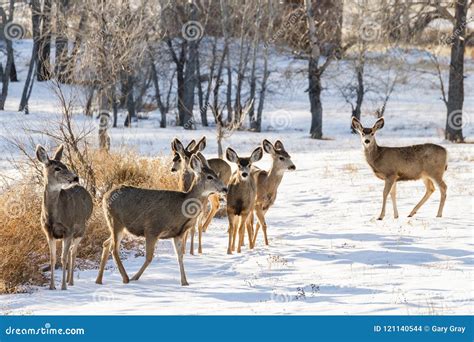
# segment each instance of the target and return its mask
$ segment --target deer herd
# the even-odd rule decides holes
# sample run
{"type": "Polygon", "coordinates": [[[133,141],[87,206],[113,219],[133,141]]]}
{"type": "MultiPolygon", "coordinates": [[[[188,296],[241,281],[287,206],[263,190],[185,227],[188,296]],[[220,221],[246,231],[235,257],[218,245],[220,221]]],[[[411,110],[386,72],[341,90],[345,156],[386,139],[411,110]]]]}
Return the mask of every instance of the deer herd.
{"type": "MultiPolygon", "coordinates": [[[[276,199],[278,189],[285,171],[292,171],[296,168],[282,142],[278,140],[273,144],[267,139],[248,156],[243,157],[230,147],[226,151],[226,161],[218,158],[207,159],[202,153],[206,146],[206,137],[197,141],[193,140],[185,147],[176,137],[171,143],[173,158],[170,172],[178,174],[179,187],[176,191],[140,188],[124,185],[116,186],[103,196],[102,207],[111,236],[104,242],[96,284],[102,284],[104,271],[110,252],[125,284],[130,279],[120,258],[120,244],[125,231],[133,235],[145,238],[145,262],[131,280],[138,280],[152,261],[156,244],[159,239],[172,239],[177,257],[181,278],[181,285],[188,285],[183,262],[187,240],[190,234],[190,254],[194,254],[194,240],[197,229],[198,239],[198,253],[202,253],[202,233],[206,231],[221,205],[221,197],[225,198],[228,227],[228,238],[227,253],[241,252],[247,234],[248,248],[253,249],[257,243],[258,233],[262,231],[265,245],[269,244],[265,215],[276,199]],[[264,152],[271,156],[272,162],[269,170],[260,169],[254,164],[262,159],[264,152]]],[[[36,151],[37,158],[43,165],[44,189],[40,222],[49,244],[51,277],[49,289],[55,289],[54,274],[56,259],[56,240],[62,240],[62,289],[74,284],[73,275],[78,246],[86,231],[86,223],[92,214],[93,204],[91,195],[79,183],[79,178],[61,162],[63,147],[59,147],[51,160],[43,147],[38,145],[36,151]]],[[[379,118],[372,128],[364,128],[358,119],[353,118],[352,126],[360,135],[367,162],[376,176],[385,182],[382,200],[382,209],[378,219],[382,220],[385,215],[387,196],[391,195],[394,217],[398,217],[396,202],[396,182],[422,179],[426,187],[426,193],[408,216],[413,216],[435,191],[434,183],[440,188],[441,199],[437,216],[441,218],[446,197],[447,187],[442,177],[447,167],[447,151],[439,145],[425,144],[402,147],[386,147],[376,144],[375,133],[384,126],[384,118],[379,118]]]]}

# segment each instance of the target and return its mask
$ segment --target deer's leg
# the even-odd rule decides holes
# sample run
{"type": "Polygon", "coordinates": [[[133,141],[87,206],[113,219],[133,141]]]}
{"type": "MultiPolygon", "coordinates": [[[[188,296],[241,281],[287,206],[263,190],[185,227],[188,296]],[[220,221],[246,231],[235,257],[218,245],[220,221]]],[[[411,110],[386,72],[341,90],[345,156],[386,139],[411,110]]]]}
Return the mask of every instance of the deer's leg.
{"type": "Polygon", "coordinates": [[[227,254],[232,254],[233,235],[234,227],[234,219],[235,215],[229,212],[228,211],[228,216],[227,214],[229,224],[228,233],[228,245],[227,254]]]}
{"type": "Polygon", "coordinates": [[[220,205],[220,199],[219,195],[214,194],[209,197],[209,200],[211,205],[211,209],[202,227],[202,232],[206,232],[209,225],[219,209],[220,205]]]}
{"type": "MultiPolygon", "coordinates": [[[[255,246],[257,237],[258,236],[258,232],[260,228],[260,223],[258,219],[257,218],[255,231],[254,234],[252,243],[254,247],[255,246]]],[[[253,223],[253,214],[252,216],[252,225],[253,223]]],[[[257,207],[254,209],[257,210],[257,207]]]]}
{"type": "Polygon", "coordinates": [[[56,261],[56,239],[47,237],[48,241],[48,244],[50,252],[50,273],[51,271],[50,280],[50,290],[55,290],[56,288],[55,286],[54,273],[56,261]]]}
{"type": "Polygon", "coordinates": [[[102,280],[104,271],[107,261],[109,255],[111,251],[111,248],[113,243],[112,239],[114,238],[110,237],[103,243],[103,247],[101,259],[99,268],[99,272],[97,277],[96,280],[96,284],[102,284],[102,280]]]}
{"type": "Polygon", "coordinates": [[[67,279],[68,262],[70,255],[71,244],[73,239],[72,237],[68,237],[63,239],[62,244],[61,262],[62,264],[62,284],[61,289],[66,291],[67,287],[66,281],[67,279]]]}
{"type": "Polygon", "coordinates": [[[245,235],[246,221],[247,223],[248,214],[246,214],[242,213],[239,217],[240,218],[238,226],[239,236],[239,240],[237,248],[237,253],[241,253],[241,247],[242,247],[245,235]]]}
{"type": "Polygon", "coordinates": [[[383,200],[382,209],[380,214],[378,218],[378,220],[382,220],[384,218],[385,214],[387,198],[391,190],[395,180],[392,178],[388,178],[385,180],[385,184],[383,192],[383,200]]]}
{"type": "Polygon", "coordinates": [[[257,208],[256,211],[256,215],[262,229],[264,236],[265,245],[269,245],[268,241],[267,232],[267,227],[265,218],[265,214],[261,208],[257,208]]]}
{"type": "Polygon", "coordinates": [[[411,212],[408,217],[411,217],[415,215],[416,213],[424,203],[428,200],[431,195],[435,190],[433,182],[430,179],[426,178],[423,180],[426,188],[426,192],[422,199],[420,201],[414,208],[411,212]]]}
{"type": "Polygon", "coordinates": [[[186,231],[183,236],[182,239],[183,237],[183,242],[182,246],[183,250],[183,254],[186,254],[186,249],[187,239],[189,231],[186,231]]]}
{"type": "Polygon", "coordinates": [[[145,261],[140,270],[130,279],[135,281],[138,280],[145,270],[149,265],[152,262],[154,254],[155,246],[158,239],[157,236],[150,236],[150,235],[146,237],[146,250],[145,261]]]}
{"type": "Polygon", "coordinates": [[[440,180],[436,180],[436,184],[437,184],[440,190],[441,195],[440,199],[440,203],[437,215],[437,217],[442,217],[443,210],[445,202],[447,195],[447,186],[445,182],[441,179],[440,180]]]}
{"type": "Polygon", "coordinates": [[[396,203],[396,187],[397,183],[395,182],[393,185],[390,193],[391,197],[392,204],[393,206],[394,218],[398,218],[399,216],[396,203]]]}
{"type": "Polygon", "coordinates": [[[78,247],[82,239],[82,237],[74,238],[70,252],[70,258],[68,274],[68,285],[74,286],[74,272],[76,259],[78,247]]]}
{"type": "Polygon", "coordinates": [[[173,240],[180,270],[181,281],[181,285],[184,286],[188,286],[189,284],[187,281],[185,273],[184,266],[182,248],[181,243],[182,245],[182,238],[180,237],[175,237],[173,240]]]}
{"type": "Polygon", "coordinates": [[[193,226],[190,231],[191,236],[190,245],[190,254],[193,255],[194,255],[194,243],[195,231],[195,227],[193,226]]]}
{"type": "Polygon", "coordinates": [[[241,216],[236,216],[238,215],[234,216],[233,230],[232,245],[232,251],[235,251],[235,244],[238,243],[237,240],[237,234],[239,231],[239,221],[241,216]]]}
{"type": "Polygon", "coordinates": [[[254,248],[253,239],[253,210],[252,210],[249,215],[246,222],[246,227],[248,235],[249,244],[249,248],[252,249],[254,248]]]}
{"type": "Polygon", "coordinates": [[[115,231],[113,232],[112,243],[112,252],[113,258],[118,268],[123,280],[123,283],[127,283],[129,282],[129,278],[123,265],[123,264],[120,259],[120,253],[119,255],[120,248],[120,244],[122,237],[122,232],[115,231]]]}

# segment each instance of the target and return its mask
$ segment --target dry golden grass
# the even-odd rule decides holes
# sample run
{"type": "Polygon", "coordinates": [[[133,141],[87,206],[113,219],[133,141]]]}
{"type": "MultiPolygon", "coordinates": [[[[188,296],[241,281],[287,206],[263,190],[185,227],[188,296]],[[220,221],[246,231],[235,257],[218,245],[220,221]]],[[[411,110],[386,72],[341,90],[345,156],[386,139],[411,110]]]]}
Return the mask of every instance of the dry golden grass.
{"type": "MultiPolygon", "coordinates": [[[[49,262],[49,253],[45,237],[40,225],[42,186],[31,181],[22,180],[0,194],[0,222],[2,227],[0,231],[0,293],[8,293],[24,291],[28,285],[40,285],[44,283],[49,274],[44,275],[41,268],[49,262]]],[[[89,155],[89,162],[93,169],[96,182],[97,194],[94,203],[94,210],[78,252],[79,264],[81,260],[93,265],[98,263],[103,241],[108,238],[109,234],[102,211],[100,199],[104,193],[116,185],[125,184],[148,188],[177,189],[177,178],[169,170],[169,162],[165,157],[152,160],[141,158],[133,152],[107,154],[99,151],[92,151],[89,155]]],[[[58,248],[58,255],[62,252],[58,248]]],[[[78,174],[81,178],[81,169],[78,174]]]]}
{"type": "Polygon", "coordinates": [[[344,172],[351,173],[357,173],[359,169],[357,165],[355,164],[350,163],[348,164],[344,164],[342,168],[344,172]]]}

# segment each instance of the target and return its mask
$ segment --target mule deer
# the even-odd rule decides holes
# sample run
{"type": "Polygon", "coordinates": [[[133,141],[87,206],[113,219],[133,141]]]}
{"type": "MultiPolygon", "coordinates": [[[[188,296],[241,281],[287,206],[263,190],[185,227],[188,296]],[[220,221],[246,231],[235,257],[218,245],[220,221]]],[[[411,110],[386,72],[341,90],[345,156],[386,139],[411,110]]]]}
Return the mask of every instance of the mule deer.
{"type": "Polygon", "coordinates": [[[86,224],[92,213],[93,207],[92,198],[85,188],[78,184],[79,180],[78,176],[69,170],[61,161],[63,150],[63,145],[59,146],[51,160],[44,148],[38,144],[36,151],[36,157],[43,165],[44,189],[41,212],[41,225],[47,239],[50,252],[50,268],[51,272],[50,289],[55,289],[54,273],[56,262],[56,240],[62,239],[62,253],[61,257],[62,267],[62,289],[67,290],[66,279],[69,285],[74,285],[74,274],[75,263],[78,246],[85,233],[86,224]]]}
{"type": "Polygon", "coordinates": [[[297,170],[291,159],[291,157],[286,151],[281,141],[277,140],[274,145],[265,138],[262,143],[263,150],[271,155],[272,159],[272,165],[269,171],[257,170],[254,175],[257,187],[255,207],[255,213],[257,217],[257,222],[252,244],[254,246],[256,241],[258,232],[260,227],[262,228],[264,236],[265,244],[268,245],[267,226],[265,219],[265,215],[269,208],[272,206],[276,199],[278,188],[281,182],[284,172],[288,170],[297,170]]]}
{"type": "MultiPolygon", "coordinates": [[[[188,183],[192,180],[193,174],[189,172],[189,159],[194,154],[200,156],[203,163],[207,163],[209,166],[217,175],[226,186],[229,182],[232,171],[229,164],[220,158],[205,159],[199,152],[204,150],[206,146],[206,138],[204,136],[197,144],[193,139],[185,148],[178,139],[173,140],[172,145],[172,149],[175,154],[173,159],[173,163],[171,171],[179,173],[179,184],[181,191],[185,191],[188,183]]],[[[219,209],[220,203],[220,196],[217,194],[212,194],[202,203],[203,207],[202,214],[198,221],[198,253],[202,253],[202,232],[206,231],[211,221],[219,209]],[[208,200],[211,205],[211,209],[208,213],[207,206],[208,200]]],[[[190,230],[191,237],[190,254],[194,255],[194,244],[195,228],[190,230]]],[[[188,239],[186,235],[185,241],[188,239]]]]}
{"type": "Polygon", "coordinates": [[[137,273],[133,276],[132,280],[138,280],[152,260],[156,243],[160,239],[173,239],[179,265],[181,277],[181,285],[188,285],[184,269],[183,258],[183,235],[194,226],[201,209],[201,203],[210,193],[227,192],[227,188],[218,178],[214,171],[202,164],[198,156],[191,156],[190,165],[195,175],[193,182],[187,192],[145,189],[128,186],[119,186],[106,193],[103,200],[103,206],[111,237],[104,242],[99,272],[95,283],[102,284],[103,275],[108,256],[111,251],[124,283],[129,283],[129,278],[119,256],[120,242],[122,238],[124,229],[136,236],[144,236],[146,240],[146,258],[144,263],[137,273]]]}
{"type": "Polygon", "coordinates": [[[441,198],[439,207],[437,217],[442,217],[443,208],[445,203],[446,197],[447,186],[443,180],[443,175],[447,167],[447,153],[446,149],[438,145],[432,144],[425,144],[402,147],[391,147],[379,146],[375,139],[376,132],[384,126],[384,118],[379,118],[372,128],[364,128],[361,124],[359,120],[353,117],[352,122],[352,126],[360,135],[364,150],[366,159],[369,165],[377,177],[385,181],[383,193],[383,198],[382,209],[378,219],[382,220],[385,215],[386,202],[389,192],[391,196],[395,218],[398,218],[398,212],[396,204],[396,182],[422,179],[426,188],[426,193],[420,201],[414,208],[408,216],[413,217],[419,209],[428,199],[435,190],[433,182],[439,187],[441,194],[441,198]]]}
{"type": "Polygon", "coordinates": [[[250,215],[254,209],[256,194],[256,186],[254,178],[251,174],[251,170],[252,164],[258,161],[262,158],[263,154],[262,148],[258,147],[252,153],[250,157],[244,158],[240,158],[232,148],[227,148],[226,152],[226,156],[229,161],[237,164],[238,168],[232,175],[229,185],[229,190],[227,196],[227,212],[229,224],[228,237],[228,248],[227,253],[231,255],[234,250],[237,236],[237,232],[239,232],[239,241],[237,247],[237,252],[240,253],[244,238],[245,228],[247,229],[249,240],[249,247],[253,249],[253,238],[252,225],[248,223],[250,215]]]}

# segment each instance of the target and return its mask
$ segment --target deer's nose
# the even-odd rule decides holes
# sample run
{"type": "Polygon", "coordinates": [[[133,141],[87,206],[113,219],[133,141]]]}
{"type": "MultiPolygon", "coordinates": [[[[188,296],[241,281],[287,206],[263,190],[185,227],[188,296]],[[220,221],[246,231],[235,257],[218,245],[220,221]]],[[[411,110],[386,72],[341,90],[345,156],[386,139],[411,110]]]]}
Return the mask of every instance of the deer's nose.
{"type": "Polygon", "coordinates": [[[292,165],[287,169],[292,170],[296,170],[296,166],[294,165],[292,165]]]}
{"type": "Polygon", "coordinates": [[[227,187],[223,187],[221,191],[223,192],[221,193],[227,194],[228,192],[228,188],[227,187]]]}
{"type": "Polygon", "coordinates": [[[242,175],[242,177],[246,178],[248,175],[248,173],[247,172],[243,172],[242,175]]]}
{"type": "Polygon", "coordinates": [[[368,144],[370,142],[367,138],[364,142],[366,143],[364,144],[368,144]]]}
{"type": "Polygon", "coordinates": [[[76,176],[73,178],[73,182],[79,182],[79,178],[80,177],[76,176]]]}
{"type": "Polygon", "coordinates": [[[172,167],[174,168],[171,168],[171,172],[176,172],[177,171],[176,168],[172,167]]]}

